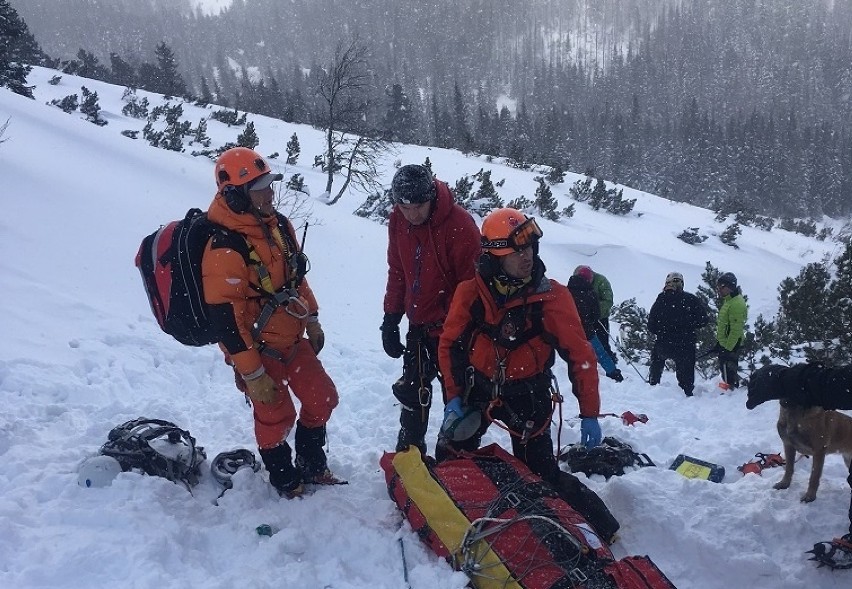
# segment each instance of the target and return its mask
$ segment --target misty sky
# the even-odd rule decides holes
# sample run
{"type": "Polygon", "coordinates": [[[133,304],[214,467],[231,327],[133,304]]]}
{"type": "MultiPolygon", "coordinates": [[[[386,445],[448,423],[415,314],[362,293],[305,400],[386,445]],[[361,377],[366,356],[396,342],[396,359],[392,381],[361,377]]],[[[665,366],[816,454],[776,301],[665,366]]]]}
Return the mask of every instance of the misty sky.
{"type": "Polygon", "coordinates": [[[223,8],[228,6],[231,4],[231,0],[189,0],[194,7],[201,7],[207,14],[214,14],[223,8]]]}

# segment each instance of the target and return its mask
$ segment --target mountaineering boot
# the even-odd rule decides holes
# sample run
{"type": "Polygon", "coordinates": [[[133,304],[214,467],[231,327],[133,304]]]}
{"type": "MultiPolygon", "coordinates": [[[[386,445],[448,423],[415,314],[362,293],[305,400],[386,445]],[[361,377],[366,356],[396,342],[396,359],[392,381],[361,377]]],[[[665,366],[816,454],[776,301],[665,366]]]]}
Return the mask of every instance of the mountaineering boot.
{"type": "Polygon", "coordinates": [[[329,469],[327,465],[327,458],[323,448],[326,438],[326,425],[314,428],[308,428],[298,421],[296,425],[295,440],[296,457],[295,466],[300,471],[303,482],[307,484],[332,485],[339,484],[345,484],[346,482],[336,477],[329,469]]]}
{"type": "Polygon", "coordinates": [[[402,405],[400,413],[400,428],[396,448],[397,452],[406,450],[411,446],[416,446],[420,451],[422,455],[426,455],[425,435],[428,425],[428,408],[423,408],[411,409],[402,405]]]}
{"type": "Polygon", "coordinates": [[[280,496],[290,499],[300,496],[304,491],[299,470],[293,466],[291,455],[291,448],[286,441],[270,449],[259,449],[260,456],[269,474],[270,483],[278,492],[280,496]]]}
{"type": "Polygon", "coordinates": [[[588,521],[597,533],[601,540],[609,544],[613,543],[620,525],[598,495],[588,488],[573,475],[564,471],[559,471],[555,483],[556,490],[560,497],[588,521]]]}
{"type": "Polygon", "coordinates": [[[453,455],[453,451],[452,442],[446,438],[446,437],[439,433],[435,448],[435,459],[438,464],[453,455]]]}
{"type": "Polygon", "coordinates": [[[738,361],[735,355],[732,360],[729,356],[724,356],[720,354],[720,362],[722,381],[718,386],[724,390],[732,390],[739,387],[740,381],[738,371],[738,361]]]}

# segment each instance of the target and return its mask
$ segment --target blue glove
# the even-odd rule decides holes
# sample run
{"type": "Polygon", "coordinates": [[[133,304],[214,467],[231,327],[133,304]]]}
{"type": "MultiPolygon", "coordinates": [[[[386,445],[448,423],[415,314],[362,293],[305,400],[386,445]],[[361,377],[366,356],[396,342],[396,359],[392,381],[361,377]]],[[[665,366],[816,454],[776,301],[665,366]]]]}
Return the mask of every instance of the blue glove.
{"type": "Polygon", "coordinates": [[[461,398],[459,397],[455,397],[445,405],[444,412],[444,418],[445,420],[451,415],[449,414],[454,414],[459,417],[463,416],[464,414],[461,398]]]}
{"type": "Polygon", "coordinates": [[[602,435],[601,429],[597,417],[585,417],[581,419],[581,443],[588,449],[598,446],[601,443],[602,435]]]}

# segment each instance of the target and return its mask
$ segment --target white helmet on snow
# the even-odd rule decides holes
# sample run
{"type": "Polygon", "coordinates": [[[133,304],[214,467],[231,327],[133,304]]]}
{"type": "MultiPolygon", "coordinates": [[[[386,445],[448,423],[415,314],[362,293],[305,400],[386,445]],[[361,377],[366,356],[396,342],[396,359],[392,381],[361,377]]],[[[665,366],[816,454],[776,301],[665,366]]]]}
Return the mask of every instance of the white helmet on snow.
{"type": "Polygon", "coordinates": [[[103,455],[99,455],[87,459],[81,464],[78,470],[78,484],[82,487],[108,487],[122,470],[120,463],[114,457],[103,455]]]}

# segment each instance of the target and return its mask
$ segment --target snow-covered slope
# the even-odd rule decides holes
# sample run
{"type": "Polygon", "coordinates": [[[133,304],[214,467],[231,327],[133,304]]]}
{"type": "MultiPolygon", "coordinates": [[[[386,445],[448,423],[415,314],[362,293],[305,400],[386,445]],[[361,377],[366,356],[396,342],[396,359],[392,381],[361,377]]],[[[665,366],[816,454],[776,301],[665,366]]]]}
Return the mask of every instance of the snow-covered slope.
{"type": "MultiPolygon", "coordinates": [[[[208,474],[192,495],[167,480],[125,473],[104,489],[79,488],[76,467],[99,449],[113,425],[141,416],[169,419],[190,430],[210,456],[237,447],[254,448],[251,414],[215,347],[190,350],[160,332],[150,313],[133,259],[142,237],[192,207],[206,208],[214,193],[211,161],[155,148],[120,135],[122,129],[140,130],[145,122],[121,116],[121,88],[64,75],[56,87],[46,83],[55,72],[35,68],[30,77],[38,100],[30,101],[0,88],[0,122],[10,120],[0,150],[3,213],[0,217],[0,298],[3,318],[0,345],[0,523],[0,585],[7,587],[218,587],[397,588],[405,585],[397,538],[404,539],[411,588],[462,588],[467,580],[423,547],[388,499],[377,459],[395,443],[398,409],[389,390],[401,367],[382,353],[378,329],[385,278],[386,228],[350,214],[365,197],[351,192],[332,208],[314,199],[306,249],[313,263],[309,279],[320,301],[327,343],[320,357],[340,390],[341,404],[329,423],[331,468],[352,482],[297,501],[280,500],[260,476],[239,472],[235,488],[214,505],[219,489],[208,474]],[[98,127],[44,103],[80,91],[81,84],[98,93],[108,126],[98,127]],[[281,529],[271,538],[257,536],[254,528],[264,522],[281,529]]],[[[604,433],[625,440],[660,464],[605,481],[597,476],[587,480],[623,524],[616,554],[649,554],[680,588],[776,587],[847,587],[850,577],[815,569],[802,552],[814,542],[842,533],[848,524],[849,491],[841,458],[829,456],[817,501],[807,505],[799,503],[810,461],[804,459],[790,491],[772,491],[781,469],[743,477],[735,469],[758,452],[780,452],[774,402],[746,412],[743,391],[721,396],[714,381],[698,381],[696,398],[685,399],[668,372],[653,390],[622,360],[626,382],[601,381],[603,411],[647,413],[650,421],[629,428],[611,417],[603,420],[604,433]],[[665,468],[681,452],[726,466],[728,474],[721,484],[686,479],[665,468]]],[[[839,247],[779,230],[768,233],[744,227],[736,252],[713,236],[700,246],[688,246],[674,237],[688,226],[712,235],[724,229],[709,212],[625,188],[624,197],[638,199],[633,215],[614,217],[578,204],[575,216],[558,223],[543,221],[542,255],[551,276],[566,282],[576,264],[587,264],[611,278],[617,302],[632,297],[648,309],[670,271],[680,271],[693,291],[706,261],[737,274],[751,304],[751,316],[773,314],[779,280],[839,247]]],[[[401,145],[382,170],[388,183],[396,162],[421,163],[428,155],[438,176],[450,182],[486,167],[506,200],[535,192],[534,174],[445,150],[401,145]]],[[[297,132],[303,153],[296,167],[274,162],[286,174],[301,173],[314,195],[324,190],[324,178],[309,166],[322,147],[320,131],[253,116],[263,154],[282,153],[292,133],[297,132]]],[[[576,403],[569,395],[563,409],[562,444],[579,440],[576,403]]],[[[211,121],[207,130],[216,145],[233,140],[241,130],[211,121]]],[[[211,111],[184,105],[184,118],[195,123],[211,111]]],[[[567,189],[576,177],[572,176],[554,192],[567,207],[567,189]]],[[[432,448],[441,410],[434,410],[429,443],[432,448]]],[[[564,364],[556,367],[563,391],[569,391],[564,364]]],[[[496,430],[485,441],[509,442],[496,430]]]]}

